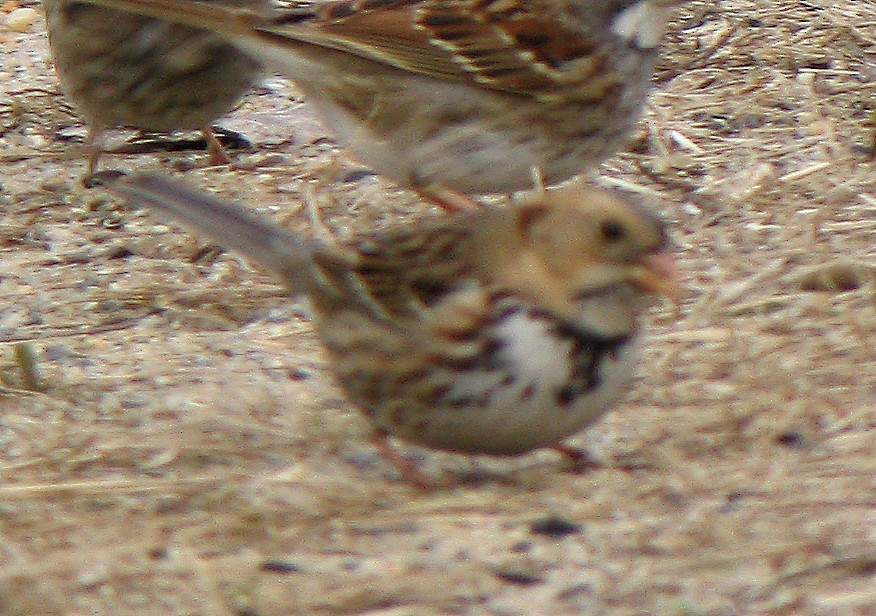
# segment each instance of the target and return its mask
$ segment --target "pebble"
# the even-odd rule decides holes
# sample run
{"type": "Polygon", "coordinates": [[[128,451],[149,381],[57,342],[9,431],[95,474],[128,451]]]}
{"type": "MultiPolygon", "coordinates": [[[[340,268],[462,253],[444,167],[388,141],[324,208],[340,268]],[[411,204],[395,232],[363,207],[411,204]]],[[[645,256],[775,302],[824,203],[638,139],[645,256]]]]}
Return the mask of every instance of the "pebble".
{"type": "Polygon", "coordinates": [[[12,32],[25,32],[31,29],[38,19],[38,13],[36,9],[26,8],[18,8],[8,13],[3,22],[3,29],[12,32]]]}

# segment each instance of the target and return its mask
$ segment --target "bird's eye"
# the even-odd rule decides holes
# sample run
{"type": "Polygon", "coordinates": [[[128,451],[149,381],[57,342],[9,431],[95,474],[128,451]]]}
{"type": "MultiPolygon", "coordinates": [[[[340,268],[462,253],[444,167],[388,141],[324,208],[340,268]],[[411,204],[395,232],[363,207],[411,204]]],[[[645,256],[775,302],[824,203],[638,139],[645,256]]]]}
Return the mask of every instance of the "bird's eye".
{"type": "Polygon", "coordinates": [[[603,237],[610,242],[615,242],[623,238],[625,234],[625,230],[623,224],[616,220],[608,220],[601,223],[600,230],[603,237]]]}

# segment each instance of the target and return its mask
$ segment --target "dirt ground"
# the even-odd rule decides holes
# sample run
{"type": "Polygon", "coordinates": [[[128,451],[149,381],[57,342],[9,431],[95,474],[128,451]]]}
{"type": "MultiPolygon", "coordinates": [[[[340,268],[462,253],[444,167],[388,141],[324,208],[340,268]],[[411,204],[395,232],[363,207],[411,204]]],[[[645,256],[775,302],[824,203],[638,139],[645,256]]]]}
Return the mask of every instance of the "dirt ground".
{"type": "MultiPolygon", "coordinates": [[[[654,309],[640,378],[624,403],[576,440],[606,465],[585,475],[567,472],[555,454],[539,453],[515,460],[476,459],[480,482],[428,493],[400,483],[366,439],[367,425],[333,385],[304,305],[287,299],[268,275],[145,211],[129,212],[107,194],[81,187],[83,125],[57,88],[40,19],[23,32],[0,31],[0,560],[0,615],[187,615],[191,616],[517,614],[670,615],[876,614],[876,163],[871,156],[876,104],[876,2],[869,0],[706,0],[691,2],[677,14],[647,116],[629,149],[599,168],[598,182],[640,192],[670,220],[688,292],[680,311],[654,309]]],[[[416,197],[361,169],[325,134],[289,83],[270,77],[220,124],[243,133],[255,146],[233,156],[253,169],[206,168],[202,150],[106,155],[103,168],[161,170],[241,202],[304,234],[313,232],[304,200],[314,199],[328,228],[338,236],[411,220],[426,211],[416,197]]],[[[430,470],[471,471],[469,459],[408,448],[430,470]]]]}

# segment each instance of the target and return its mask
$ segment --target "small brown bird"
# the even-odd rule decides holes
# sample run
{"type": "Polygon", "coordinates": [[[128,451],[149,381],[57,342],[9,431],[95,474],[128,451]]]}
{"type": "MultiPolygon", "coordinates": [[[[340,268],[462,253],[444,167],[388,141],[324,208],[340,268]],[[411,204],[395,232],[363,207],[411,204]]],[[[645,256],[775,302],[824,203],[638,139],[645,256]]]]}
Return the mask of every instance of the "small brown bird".
{"type": "Polygon", "coordinates": [[[504,208],[488,208],[365,237],[342,246],[308,242],[238,208],[168,179],[141,175],[117,182],[112,188],[132,202],[172,215],[278,274],[293,294],[307,294],[313,304],[318,329],[339,385],[373,422],[377,444],[414,484],[432,483],[388,446],[387,435],[436,449],[476,454],[514,455],[549,446],[570,455],[570,451],[558,444],[598,418],[622,396],[632,376],[639,333],[637,321],[651,294],[676,295],[678,291],[667,249],[667,235],[662,223],[645,209],[613,194],[575,186],[548,191],[504,208]]]}
{"type": "MultiPolygon", "coordinates": [[[[43,0],[50,46],[62,89],[90,124],[87,145],[90,150],[88,172],[94,173],[101,151],[98,137],[107,127],[123,125],[160,133],[182,129],[201,129],[208,144],[213,164],[230,162],[212,131],[211,123],[236,105],[261,75],[261,65],[212,32],[71,0],[43,0]]],[[[267,6],[262,0],[237,0],[230,3],[250,7],[267,6]]]]}
{"type": "Polygon", "coordinates": [[[291,10],[257,11],[189,0],[86,0],[94,3],[212,30],[296,82],[326,122],[366,165],[452,207],[460,194],[507,193],[533,187],[533,173],[549,185],[562,182],[613,155],[624,144],[642,112],[669,12],[683,0],[348,0],[320,3],[303,2],[291,10]]]}

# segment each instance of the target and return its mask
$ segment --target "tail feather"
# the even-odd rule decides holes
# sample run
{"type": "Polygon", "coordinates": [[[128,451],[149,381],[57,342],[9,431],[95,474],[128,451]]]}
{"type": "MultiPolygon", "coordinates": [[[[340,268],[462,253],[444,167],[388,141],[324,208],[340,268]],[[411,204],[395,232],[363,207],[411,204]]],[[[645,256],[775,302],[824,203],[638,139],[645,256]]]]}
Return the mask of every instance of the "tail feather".
{"type": "Polygon", "coordinates": [[[193,0],[178,0],[171,2],[164,0],[84,0],[89,4],[101,6],[105,8],[133,13],[148,17],[191,26],[197,28],[213,30],[218,33],[230,34],[248,30],[247,22],[258,17],[244,4],[217,2],[212,3],[193,0]]]}
{"type": "Polygon", "coordinates": [[[132,204],[166,212],[195,230],[207,234],[221,245],[238,250],[251,259],[279,275],[294,294],[305,292],[310,288],[311,269],[313,264],[312,257],[315,245],[309,243],[299,236],[281,229],[273,224],[259,219],[236,206],[174,180],[154,175],[137,175],[127,177],[114,183],[109,189],[125,198],[132,204]]]}

